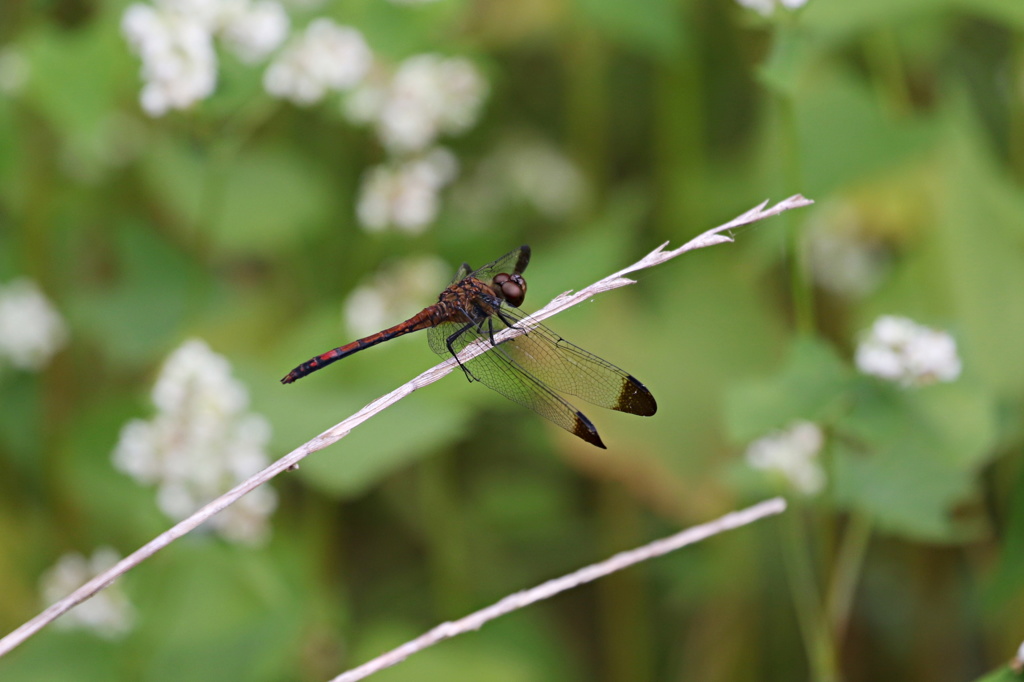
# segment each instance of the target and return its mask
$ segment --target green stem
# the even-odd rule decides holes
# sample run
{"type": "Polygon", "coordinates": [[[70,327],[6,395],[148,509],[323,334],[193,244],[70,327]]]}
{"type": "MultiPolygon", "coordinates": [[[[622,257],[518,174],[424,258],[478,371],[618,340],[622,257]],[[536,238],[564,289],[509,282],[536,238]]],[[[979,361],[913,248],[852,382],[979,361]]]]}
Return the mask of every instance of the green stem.
{"type": "MultiPolygon", "coordinates": [[[[785,221],[791,265],[790,270],[790,292],[793,304],[796,330],[802,335],[807,336],[813,335],[815,328],[814,301],[808,266],[797,212],[788,212],[782,217],[785,221]]],[[[784,195],[800,192],[802,188],[802,172],[799,156],[800,145],[795,111],[792,99],[788,93],[778,93],[777,100],[780,117],[782,169],[784,181],[784,195]]]]}
{"type": "MultiPolygon", "coordinates": [[[[655,679],[651,642],[655,639],[651,631],[651,616],[643,579],[636,570],[617,573],[599,581],[601,638],[602,642],[602,679],[612,682],[642,682],[655,679]]],[[[639,543],[641,515],[633,499],[616,482],[597,482],[601,534],[603,538],[603,551],[608,554],[639,543]]]]}
{"type": "Polygon", "coordinates": [[[802,514],[797,513],[785,514],[784,560],[789,577],[790,590],[802,638],[804,642],[811,671],[811,678],[817,682],[836,682],[840,680],[836,654],[818,590],[818,583],[805,532],[801,525],[802,514]]]}
{"type": "Polygon", "coordinates": [[[196,253],[205,264],[209,261],[211,237],[216,227],[223,202],[229,173],[239,154],[255,133],[275,111],[277,103],[267,97],[256,97],[236,112],[212,134],[206,136],[210,145],[209,160],[205,169],[205,178],[201,192],[194,231],[196,253]]]}
{"type": "Polygon", "coordinates": [[[695,49],[675,63],[659,63],[656,68],[654,96],[654,125],[656,130],[653,153],[657,186],[658,216],[658,229],[661,236],[666,239],[678,237],[683,224],[701,225],[708,221],[702,212],[704,204],[696,199],[703,194],[705,160],[703,136],[706,131],[701,109],[700,86],[700,67],[695,49]]]}
{"type": "Polygon", "coordinates": [[[434,599],[438,613],[445,618],[464,613],[469,610],[472,578],[467,569],[469,565],[465,526],[458,502],[458,494],[454,481],[453,460],[450,455],[437,454],[423,460],[418,467],[418,483],[423,522],[422,527],[428,539],[429,549],[428,558],[434,599]]]}
{"type": "Polygon", "coordinates": [[[844,638],[856,589],[860,576],[872,531],[872,523],[864,514],[854,513],[850,517],[841,542],[832,581],[828,592],[827,609],[829,616],[832,642],[840,642],[844,638]]]}
{"type": "Polygon", "coordinates": [[[568,145],[573,157],[579,165],[592,189],[593,205],[584,208],[582,218],[588,218],[601,211],[600,198],[605,195],[608,179],[608,115],[607,56],[604,44],[596,30],[578,26],[567,44],[567,129],[568,145]]]}
{"type": "Polygon", "coordinates": [[[872,78],[880,97],[897,117],[909,114],[912,109],[911,97],[907,85],[906,75],[897,39],[891,28],[883,28],[872,33],[866,38],[864,46],[865,56],[872,74],[872,78]]]}

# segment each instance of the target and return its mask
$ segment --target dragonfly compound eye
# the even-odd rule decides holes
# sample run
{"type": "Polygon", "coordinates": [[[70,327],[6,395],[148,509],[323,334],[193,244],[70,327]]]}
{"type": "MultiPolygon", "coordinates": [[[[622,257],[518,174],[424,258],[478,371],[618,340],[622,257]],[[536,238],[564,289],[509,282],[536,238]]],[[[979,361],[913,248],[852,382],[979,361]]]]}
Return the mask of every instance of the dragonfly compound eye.
{"type": "Polygon", "coordinates": [[[504,299],[513,306],[519,307],[524,302],[526,291],[526,284],[524,279],[520,275],[506,276],[499,276],[495,278],[495,283],[499,285],[504,299]],[[498,282],[499,277],[503,278],[498,282]]]}

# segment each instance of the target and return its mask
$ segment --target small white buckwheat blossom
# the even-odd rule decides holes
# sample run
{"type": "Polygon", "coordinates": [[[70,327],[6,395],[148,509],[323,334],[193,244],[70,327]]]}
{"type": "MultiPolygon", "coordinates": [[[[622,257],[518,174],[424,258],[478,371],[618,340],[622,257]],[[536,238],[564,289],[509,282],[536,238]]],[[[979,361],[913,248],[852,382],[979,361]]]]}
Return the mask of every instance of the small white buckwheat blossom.
{"type": "Polygon", "coordinates": [[[740,5],[753,10],[765,16],[771,15],[777,6],[791,11],[799,8],[806,4],[807,0],[736,0],[740,5]]]}
{"type": "Polygon", "coordinates": [[[166,8],[135,3],[127,8],[122,19],[122,32],[142,61],[142,76],[145,83],[139,99],[143,108],[150,116],[160,116],[172,109],[185,109],[212,94],[216,84],[217,62],[211,30],[203,13],[190,13],[166,3],[166,8]]]}
{"type": "Polygon", "coordinates": [[[421,157],[399,163],[377,166],[369,170],[364,177],[357,206],[357,216],[361,224],[367,231],[376,232],[392,226],[410,234],[420,234],[435,219],[440,206],[439,191],[454,179],[457,173],[457,160],[450,152],[442,148],[436,148],[421,157]]]}
{"type": "Polygon", "coordinates": [[[328,19],[320,18],[312,22],[301,35],[285,48],[270,65],[264,75],[264,88],[273,96],[290,100],[299,105],[308,105],[318,102],[330,91],[342,91],[356,86],[367,73],[372,63],[372,53],[361,33],[355,28],[338,25],[328,19]]]}
{"type": "Polygon", "coordinates": [[[68,334],[64,320],[34,282],[26,278],[19,278],[0,288],[0,361],[6,360],[19,369],[34,370],[41,369],[59,349],[66,345],[68,334]]]}
{"type": "MultiPolygon", "coordinates": [[[[267,465],[266,446],[270,436],[270,426],[262,416],[246,412],[249,398],[245,387],[232,377],[229,363],[200,340],[190,340],[173,352],[165,362],[152,393],[157,415],[151,420],[133,420],[124,426],[113,455],[114,465],[143,484],[157,484],[157,505],[172,519],[179,520],[267,465]]],[[[209,524],[230,541],[257,544],[267,538],[267,518],[276,506],[276,496],[272,488],[265,485],[254,490],[213,518],[209,524]]]]}
{"type": "Polygon", "coordinates": [[[366,336],[410,317],[431,302],[436,302],[437,293],[448,283],[451,273],[447,265],[437,257],[417,257],[404,259],[388,266],[370,277],[351,292],[344,303],[344,317],[347,328],[355,336],[366,336]]]}
{"type": "Polygon", "coordinates": [[[883,316],[877,319],[870,330],[857,347],[855,360],[858,368],[863,373],[876,376],[908,386],[919,386],[940,382],[951,382],[958,378],[962,368],[955,340],[947,333],[920,325],[907,318],[895,316],[883,316]]]}
{"type": "Polygon", "coordinates": [[[441,134],[455,135],[463,132],[474,125],[488,90],[487,83],[470,61],[459,57],[446,58],[436,54],[420,54],[404,60],[389,79],[379,72],[375,80],[365,84],[353,92],[346,103],[345,113],[354,123],[373,123],[383,144],[391,153],[400,155],[418,153],[431,146],[441,134]]]}
{"type": "Polygon", "coordinates": [[[222,0],[225,8],[219,22],[222,27],[220,33],[225,45],[244,62],[251,64],[262,60],[283,43],[287,36],[290,23],[284,8],[278,3],[268,0],[261,0],[251,3],[247,0],[222,0]]]}
{"type": "Polygon", "coordinates": [[[226,47],[247,62],[255,62],[265,57],[286,38],[289,23],[287,15],[280,4],[270,0],[155,0],[153,5],[137,3],[128,6],[122,18],[121,31],[142,61],[142,76],[144,84],[140,99],[143,109],[151,116],[160,116],[172,109],[185,109],[212,94],[216,86],[218,63],[214,42],[215,37],[222,38],[226,47]]]}
{"type": "MultiPolygon", "coordinates": [[[[84,628],[108,639],[114,639],[124,635],[131,629],[134,621],[134,610],[124,593],[116,583],[69,611],[64,617],[54,624],[61,628],[84,628]]],[[[49,604],[60,600],[97,575],[114,566],[121,558],[116,551],[108,547],[99,547],[90,558],[77,553],[66,554],[40,578],[40,590],[44,601],[49,604]]]]}
{"type": "Polygon", "coordinates": [[[785,430],[772,433],[755,441],[748,446],[745,455],[748,464],[753,468],[778,474],[799,493],[810,496],[820,493],[825,484],[825,474],[818,460],[818,456],[824,442],[824,438],[820,428],[814,423],[801,421],[793,424],[785,430]]]}

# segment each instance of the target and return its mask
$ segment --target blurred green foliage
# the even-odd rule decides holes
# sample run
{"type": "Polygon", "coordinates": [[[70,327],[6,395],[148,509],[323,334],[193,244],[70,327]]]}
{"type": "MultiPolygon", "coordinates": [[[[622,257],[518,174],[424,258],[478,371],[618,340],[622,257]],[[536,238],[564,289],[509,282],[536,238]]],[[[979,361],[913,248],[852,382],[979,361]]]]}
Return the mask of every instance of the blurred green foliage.
{"type": "Polygon", "coordinates": [[[549,322],[562,334],[638,376],[658,397],[659,413],[648,420],[585,408],[610,448],[602,453],[457,375],[416,393],[273,483],[282,496],[269,545],[256,549],[229,546],[206,534],[179,541],[121,581],[136,610],[136,628],[120,641],[49,628],[0,661],[0,680],[319,680],[515,591],[775,492],[742,462],[746,443],[801,418],[825,428],[827,491],[771,520],[540,604],[418,656],[374,680],[916,680],[1011,679],[1003,666],[1024,636],[1024,191],[1024,3],[1016,0],[814,0],[767,20],[726,0],[582,0],[575,2],[444,0],[422,6],[363,0],[294,11],[296,25],[321,14],[358,27],[379,57],[396,60],[425,51],[472,57],[492,89],[480,124],[450,144],[463,169],[435,224],[421,236],[365,232],[354,217],[361,175],[385,156],[371,133],[345,122],[334,103],[302,108],[271,100],[260,88],[260,70],[225,57],[214,96],[191,110],[151,120],[138,107],[138,66],[119,31],[123,0],[7,0],[0,8],[0,45],[22,53],[30,69],[23,89],[0,95],[0,284],[24,275],[39,283],[69,324],[71,343],[39,374],[0,367],[0,632],[10,631],[42,609],[37,580],[61,554],[110,544],[127,554],[169,525],[146,490],[112,467],[110,456],[124,422],[151,413],[148,395],[162,359],[188,337],[199,336],[227,358],[274,429],[272,458],[283,454],[437,361],[419,334],[393,341],[286,388],[277,380],[298,362],[353,338],[341,321],[342,302],[357,285],[396,257],[429,253],[478,266],[525,242],[533,245],[528,311],[625,266],[666,240],[675,245],[764,201],[802,192],[817,204],[741,231],[734,243],[688,254],[549,322]],[[571,214],[555,218],[521,202],[481,208],[457,197],[500,143],[524,134],[566,150],[590,189],[571,214]],[[860,334],[881,314],[902,314],[955,335],[965,371],[954,384],[905,389],[856,373],[851,357],[860,334]],[[888,257],[881,281],[858,296],[830,291],[813,278],[809,234],[838,209],[854,214],[860,235],[888,257]]]}

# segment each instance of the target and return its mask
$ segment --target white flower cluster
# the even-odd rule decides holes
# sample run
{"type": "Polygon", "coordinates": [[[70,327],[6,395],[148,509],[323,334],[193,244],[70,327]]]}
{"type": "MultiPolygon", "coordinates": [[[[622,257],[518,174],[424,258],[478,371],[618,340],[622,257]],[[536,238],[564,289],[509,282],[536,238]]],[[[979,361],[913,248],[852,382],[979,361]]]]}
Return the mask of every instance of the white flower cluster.
{"type": "Polygon", "coordinates": [[[357,206],[357,215],[361,224],[369,231],[378,232],[389,226],[394,226],[410,234],[421,234],[434,219],[439,209],[439,191],[457,176],[457,159],[448,151],[439,147],[420,157],[373,167],[366,172],[357,206]]]}
{"type": "Polygon", "coordinates": [[[263,58],[280,45],[286,37],[289,25],[288,17],[281,5],[270,0],[154,0],[154,4],[131,4],[122,17],[122,32],[142,61],[142,76],[145,83],[140,98],[143,109],[152,116],[160,116],[172,109],[184,109],[212,94],[216,84],[218,64],[213,38],[219,37],[225,46],[244,61],[254,62],[263,58]]]}
{"type": "Polygon", "coordinates": [[[446,58],[437,54],[419,54],[411,57],[400,63],[389,79],[379,74],[354,92],[347,103],[346,112],[353,122],[371,124],[375,126],[382,144],[393,154],[416,154],[428,148],[443,134],[454,135],[464,132],[475,123],[488,90],[487,83],[470,61],[460,57],[446,58]]]}
{"type": "MultiPolygon", "coordinates": [[[[266,446],[270,436],[270,426],[262,416],[246,412],[249,399],[245,387],[232,377],[229,363],[200,340],[189,340],[171,354],[164,364],[152,393],[152,400],[157,409],[156,417],[148,421],[135,419],[124,426],[113,456],[114,465],[140,483],[158,485],[157,502],[162,511],[173,519],[179,520],[267,465],[266,446]]],[[[268,534],[267,519],[276,506],[276,495],[270,486],[261,486],[213,518],[209,523],[228,540],[255,544],[263,541],[268,534]]]]}
{"type": "Polygon", "coordinates": [[[810,496],[821,492],[825,484],[825,474],[818,460],[824,439],[821,429],[813,423],[801,421],[791,425],[788,429],[770,434],[755,441],[748,446],[745,455],[748,464],[753,468],[778,474],[793,488],[800,493],[810,496]]]}
{"type": "Polygon", "coordinates": [[[765,16],[770,16],[778,6],[791,11],[797,9],[806,4],[807,0],[737,0],[738,4],[749,9],[751,9],[765,16]]]}
{"type": "Polygon", "coordinates": [[[34,282],[26,278],[19,278],[0,288],[0,361],[6,360],[19,369],[37,370],[45,366],[52,356],[67,343],[68,333],[64,320],[34,282]]]}
{"type": "Polygon", "coordinates": [[[392,158],[391,162],[370,170],[364,177],[357,212],[361,224],[368,229],[377,231],[391,225],[413,233],[421,231],[435,219],[439,206],[439,190],[455,178],[457,169],[449,154],[434,146],[441,135],[458,135],[475,125],[488,90],[487,83],[470,61],[459,57],[446,58],[436,54],[420,54],[406,59],[389,75],[380,67],[347,98],[345,111],[351,122],[373,126],[382,144],[392,158]]]}
{"type": "Polygon", "coordinates": [[[288,99],[297,104],[306,105],[318,102],[331,90],[340,91],[352,88],[362,80],[372,64],[372,54],[361,33],[354,28],[337,25],[328,19],[316,19],[274,59],[264,76],[264,86],[269,93],[280,98],[288,99]]]}
{"type": "Polygon", "coordinates": [[[949,334],[920,325],[907,318],[894,316],[882,316],[876,320],[869,332],[857,347],[855,361],[858,368],[863,373],[876,376],[908,386],[917,386],[940,382],[950,382],[959,377],[962,368],[955,341],[949,334]]]}
{"type": "Polygon", "coordinates": [[[555,220],[565,219],[585,200],[588,190],[586,181],[578,167],[558,148],[545,141],[526,135],[517,134],[504,141],[478,165],[471,178],[459,187],[456,199],[466,210],[480,214],[483,221],[486,214],[493,213],[508,205],[528,205],[544,217],[555,220]]]}
{"type": "MultiPolygon", "coordinates": [[[[328,93],[351,91],[346,108],[350,121],[373,126],[390,160],[365,174],[357,213],[362,225],[374,231],[390,226],[419,233],[437,217],[440,190],[455,178],[455,165],[447,162],[441,170],[435,160],[445,154],[432,149],[441,135],[458,135],[475,124],[489,87],[472,63],[463,58],[424,53],[407,58],[392,71],[374,62],[373,54],[359,30],[321,18],[314,20],[276,55],[264,73],[263,86],[270,95],[304,106],[320,102],[328,93]]],[[[246,62],[257,62],[279,47],[288,35],[289,19],[280,3],[270,0],[151,0],[154,4],[131,4],[123,16],[122,31],[142,61],[142,107],[154,117],[173,109],[185,109],[214,93],[218,66],[215,39],[246,62]]]]}
{"type": "Polygon", "coordinates": [[[440,259],[432,257],[420,257],[402,260],[380,271],[354,289],[347,298],[343,308],[346,326],[352,334],[359,337],[368,335],[390,326],[397,320],[409,318],[424,307],[424,302],[436,297],[437,293],[447,284],[451,274],[449,267],[440,259]]]}
{"type": "MultiPolygon", "coordinates": [[[[114,639],[127,633],[133,625],[134,611],[124,592],[115,584],[95,595],[90,599],[76,606],[55,623],[57,627],[88,629],[105,638],[114,639]]],[[[97,575],[114,566],[120,559],[119,553],[108,547],[100,547],[89,558],[77,553],[66,554],[40,578],[40,590],[45,604],[50,604],[65,597],[97,575]]]]}

